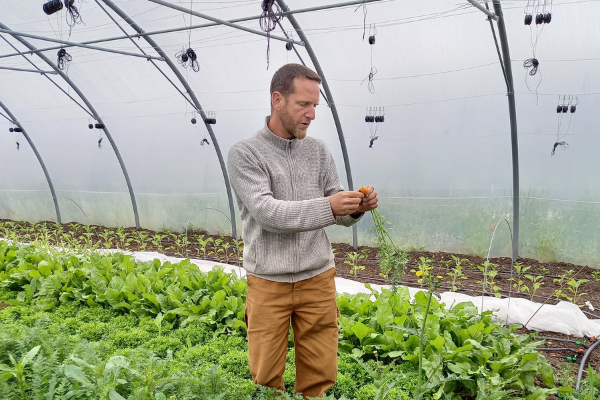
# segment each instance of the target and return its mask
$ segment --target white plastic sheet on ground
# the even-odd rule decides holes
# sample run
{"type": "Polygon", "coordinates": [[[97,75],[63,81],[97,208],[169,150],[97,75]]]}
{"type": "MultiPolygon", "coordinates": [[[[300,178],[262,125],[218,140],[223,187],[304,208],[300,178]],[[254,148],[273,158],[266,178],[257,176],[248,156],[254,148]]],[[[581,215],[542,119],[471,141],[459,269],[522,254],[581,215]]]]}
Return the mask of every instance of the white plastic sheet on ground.
{"type": "MultiPolygon", "coordinates": [[[[561,301],[556,305],[536,303],[522,298],[502,299],[491,297],[471,296],[455,292],[443,292],[441,296],[441,302],[445,304],[447,309],[461,302],[472,302],[481,311],[493,310],[495,318],[501,323],[514,324],[520,324],[531,330],[538,331],[555,332],[577,337],[600,335],[600,320],[590,320],[575,304],[561,301]]],[[[226,272],[234,272],[239,277],[243,277],[247,274],[244,269],[238,266],[197,259],[189,259],[203,272],[209,272],[216,266],[222,266],[226,272]]],[[[340,278],[335,278],[337,292],[350,294],[365,293],[371,293],[364,284],[356,281],[340,278]]],[[[161,262],[178,263],[185,259],[165,255],[157,252],[124,252],[133,255],[138,261],[151,261],[158,258],[161,262]]],[[[390,286],[371,284],[371,288],[378,291],[391,288],[390,286]]],[[[409,292],[412,298],[420,289],[408,287],[409,292]]],[[[101,250],[101,252],[113,252],[121,250],[101,250]]]]}
{"type": "MultiPolygon", "coordinates": [[[[500,322],[511,324],[521,324],[531,330],[561,333],[576,337],[600,335],[600,320],[590,320],[575,304],[561,301],[556,305],[536,303],[523,298],[501,299],[493,297],[470,296],[465,294],[454,292],[441,293],[441,301],[449,308],[456,304],[463,302],[472,302],[481,311],[493,310],[495,318],[500,322]]],[[[341,278],[335,278],[338,293],[370,293],[363,283],[341,278]]],[[[207,272],[217,265],[221,265],[227,271],[234,272],[239,276],[245,276],[245,269],[236,266],[203,260],[191,259],[190,261],[198,266],[202,272],[207,272]]],[[[180,262],[182,258],[169,257],[159,253],[151,252],[136,252],[132,254],[140,261],[150,261],[156,258],[164,262],[169,261],[173,263],[180,262]]],[[[379,291],[384,288],[388,290],[391,286],[371,284],[372,288],[379,291]]],[[[419,289],[408,287],[412,298],[419,289]]]]}

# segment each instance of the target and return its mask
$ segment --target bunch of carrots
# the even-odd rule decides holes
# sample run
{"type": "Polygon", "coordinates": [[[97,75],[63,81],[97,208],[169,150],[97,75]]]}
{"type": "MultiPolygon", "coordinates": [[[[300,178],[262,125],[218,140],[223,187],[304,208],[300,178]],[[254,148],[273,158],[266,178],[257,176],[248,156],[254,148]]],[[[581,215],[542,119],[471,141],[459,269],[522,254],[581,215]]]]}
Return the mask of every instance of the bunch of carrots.
{"type": "MultiPolygon", "coordinates": [[[[376,232],[378,236],[379,245],[381,249],[391,249],[395,247],[395,245],[385,227],[386,221],[376,209],[369,210],[372,215],[375,225],[376,232]]],[[[365,197],[369,194],[368,188],[362,185],[359,190],[365,197]]]]}

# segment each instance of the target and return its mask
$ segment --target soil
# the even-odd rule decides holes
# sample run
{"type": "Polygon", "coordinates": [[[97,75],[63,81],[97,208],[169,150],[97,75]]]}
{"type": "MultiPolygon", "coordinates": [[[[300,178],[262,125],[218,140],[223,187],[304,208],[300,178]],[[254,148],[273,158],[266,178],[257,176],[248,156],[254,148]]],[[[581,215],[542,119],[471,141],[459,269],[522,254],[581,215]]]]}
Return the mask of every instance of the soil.
{"type": "MultiPolygon", "coordinates": [[[[93,243],[100,248],[120,248],[130,251],[156,251],[170,256],[195,258],[240,265],[238,249],[231,236],[210,235],[205,232],[188,232],[188,245],[184,244],[185,235],[160,231],[164,238],[157,237],[157,232],[144,229],[126,228],[117,233],[117,229],[73,224],[60,225],[50,221],[46,225],[48,239],[51,244],[62,245],[70,241],[70,245],[85,245],[87,235],[88,245],[93,243]],[[214,240],[202,249],[198,237],[214,240]],[[219,240],[230,245],[227,251],[213,243],[219,240]],[[142,243],[139,234],[148,236],[142,243]],[[70,238],[65,238],[62,233],[69,233],[70,238]]],[[[512,297],[523,297],[540,303],[555,304],[561,300],[569,300],[580,306],[589,318],[600,319],[600,310],[594,310],[586,305],[587,301],[594,307],[600,307],[600,277],[598,271],[590,267],[558,262],[541,262],[531,259],[522,258],[518,260],[522,268],[529,267],[521,276],[522,285],[510,288],[519,280],[514,271],[511,281],[511,258],[492,258],[487,270],[494,269],[498,272],[491,286],[488,278],[488,295],[506,297],[512,288],[512,297]],[[584,279],[589,281],[581,283],[576,296],[567,282],[572,279],[578,281],[584,279]],[[532,279],[541,284],[534,292],[532,279]],[[496,285],[496,290],[489,288],[496,285]],[[563,292],[561,297],[557,291],[563,292]]],[[[439,291],[453,290],[451,279],[448,274],[455,270],[458,259],[465,279],[456,280],[454,290],[474,296],[481,296],[483,272],[477,267],[483,266],[486,260],[477,256],[452,253],[418,251],[408,253],[408,264],[401,284],[419,288],[416,276],[411,270],[424,260],[436,270],[436,275],[444,276],[444,282],[439,291]]],[[[380,274],[378,249],[374,247],[360,246],[356,249],[346,243],[333,243],[337,276],[365,283],[392,284],[380,274]],[[356,263],[365,268],[351,273],[352,265],[347,264],[349,252],[365,256],[356,263]]],[[[543,351],[556,372],[558,384],[574,386],[579,364],[567,361],[566,357],[576,356],[574,351],[543,351]]],[[[34,230],[31,223],[0,220],[0,238],[3,234],[1,229],[4,223],[14,224],[10,232],[23,241],[32,241],[39,235],[40,225],[34,230]]],[[[576,344],[548,339],[545,348],[587,349],[576,344]]],[[[518,333],[533,333],[540,336],[582,341],[586,339],[549,332],[543,333],[519,329],[518,333]]],[[[600,351],[591,352],[588,362],[596,371],[600,366],[600,351]]],[[[577,355],[578,361],[583,356],[577,355]]]]}

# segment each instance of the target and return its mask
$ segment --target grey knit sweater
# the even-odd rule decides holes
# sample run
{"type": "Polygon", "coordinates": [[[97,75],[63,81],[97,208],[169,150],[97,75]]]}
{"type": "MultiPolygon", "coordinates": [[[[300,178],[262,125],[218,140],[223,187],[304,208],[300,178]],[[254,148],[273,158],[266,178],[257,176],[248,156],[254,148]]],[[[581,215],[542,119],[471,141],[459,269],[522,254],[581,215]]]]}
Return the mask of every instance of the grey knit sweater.
{"type": "Polygon", "coordinates": [[[334,161],[324,142],[316,138],[308,136],[301,140],[296,139],[288,140],[274,135],[266,125],[252,137],[240,141],[230,148],[228,159],[228,170],[231,184],[234,189],[243,225],[243,238],[244,242],[243,265],[248,274],[272,281],[292,283],[311,278],[335,266],[331,244],[323,228],[334,224],[350,226],[360,220],[351,216],[334,217],[328,197],[343,190],[334,161]]]}

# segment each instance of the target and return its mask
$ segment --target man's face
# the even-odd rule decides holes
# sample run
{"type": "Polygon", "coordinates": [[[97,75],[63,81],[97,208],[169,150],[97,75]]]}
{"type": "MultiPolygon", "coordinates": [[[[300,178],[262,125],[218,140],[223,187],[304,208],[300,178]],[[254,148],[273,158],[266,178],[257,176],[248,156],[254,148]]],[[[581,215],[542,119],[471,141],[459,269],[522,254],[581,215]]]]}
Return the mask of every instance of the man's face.
{"type": "Polygon", "coordinates": [[[311,122],[316,116],[315,109],[319,102],[319,86],[318,82],[304,78],[294,78],[295,92],[287,97],[282,99],[283,104],[281,108],[279,116],[284,129],[289,135],[298,139],[302,139],[306,137],[307,129],[311,122]]]}

